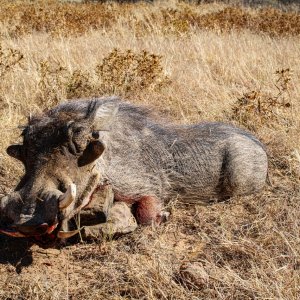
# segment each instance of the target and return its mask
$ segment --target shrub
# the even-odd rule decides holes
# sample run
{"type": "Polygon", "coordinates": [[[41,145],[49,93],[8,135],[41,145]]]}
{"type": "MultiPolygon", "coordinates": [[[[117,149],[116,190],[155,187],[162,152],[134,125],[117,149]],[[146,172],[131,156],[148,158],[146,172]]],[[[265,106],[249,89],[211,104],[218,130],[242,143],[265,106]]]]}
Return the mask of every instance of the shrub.
{"type": "Polygon", "coordinates": [[[135,91],[140,91],[150,89],[159,89],[167,83],[168,79],[163,70],[161,63],[161,56],[149,53],[146,50],[139,53],[135,53],[129,50],[123,52],[115,48],[109,55],[104,58],[102,62],[96,68],[96,72],[99,78],[99,89],[104,94],[126,94],[135,91]]]}
{"type": "Polygon", "coordinates": [[[246,93],[240,98],[236,102],[233,106],[231,112],[231,118],[238,121],[242,125],[252,130],[257,130],[260,126],[275,127],[279,125],[284,126],[289,126],[290,120],[287,112],[290,112],[291,104],[288,100],[289,85],[291,78],[291,69],[282,69],[276,71],[277,79],[274,86],[276,90],[274,94],[267,93],[262,91],[251,91],[246,93]]]}

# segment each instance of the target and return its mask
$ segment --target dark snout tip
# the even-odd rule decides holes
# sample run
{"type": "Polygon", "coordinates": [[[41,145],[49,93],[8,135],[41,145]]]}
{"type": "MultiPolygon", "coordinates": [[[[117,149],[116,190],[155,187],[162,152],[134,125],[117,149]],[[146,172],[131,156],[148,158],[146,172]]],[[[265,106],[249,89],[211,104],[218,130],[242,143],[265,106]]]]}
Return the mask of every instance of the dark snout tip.
{"type": "Polygon", "coordinates": [[[36,225],[23,225],[25,224],[15,226],[18,231],[23,234],[27,236],[37,236],[41,235],[46,234],[49,228],[49,225],[46,223],[42,223],[44,224],[36,225]]]}

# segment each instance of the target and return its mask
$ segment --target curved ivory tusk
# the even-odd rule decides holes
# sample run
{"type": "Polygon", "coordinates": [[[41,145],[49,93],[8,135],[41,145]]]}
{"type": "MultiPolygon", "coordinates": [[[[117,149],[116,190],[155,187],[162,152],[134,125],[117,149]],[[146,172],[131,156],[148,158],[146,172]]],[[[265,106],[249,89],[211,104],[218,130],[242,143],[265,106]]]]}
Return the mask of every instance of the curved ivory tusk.
{"type": "Polygon", "coordinates": [[[70,231],[59,231],[57,235],[58,238],[62,239],[66,239],[71,237],[75,235],[80,232],[83,228],[83,227],[81,228],[76,230],[70,231]]]}
{"type": "Polygon", "coordinates": [[[19,238],[17,237],[25,237],[27,236],[21,233],[16,231],[12,231],[1,229],[0,230],[0,235],[1,233],[6,235],[8,236],[15,237],[19,238]]]}
{"type": "Polygon", "coordinates": [[[75,201],[76,195],[76,185],[72,183],[73,184],[70,184],[67,190],[64,194],[59,197],[59,207],[60,209],[64,209],[68,207],[71,203],[75,201]]]}

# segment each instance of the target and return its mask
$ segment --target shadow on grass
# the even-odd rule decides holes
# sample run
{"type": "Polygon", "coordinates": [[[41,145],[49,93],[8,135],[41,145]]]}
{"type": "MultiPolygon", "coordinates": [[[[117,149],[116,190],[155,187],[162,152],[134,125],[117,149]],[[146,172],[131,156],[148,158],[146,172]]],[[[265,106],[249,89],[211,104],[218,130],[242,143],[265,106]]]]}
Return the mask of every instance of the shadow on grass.
{"type": "Polygon", "coordinates": [[[31,265],[33,261],[32,255],[32,251],[30,249],[32,243],[26,239],[20,238],[13,238],[7,237],[3,235],[0,235],[0,264],[10,264],[15,267],[16,273],[21,273],[23,267],[31,265]]]}

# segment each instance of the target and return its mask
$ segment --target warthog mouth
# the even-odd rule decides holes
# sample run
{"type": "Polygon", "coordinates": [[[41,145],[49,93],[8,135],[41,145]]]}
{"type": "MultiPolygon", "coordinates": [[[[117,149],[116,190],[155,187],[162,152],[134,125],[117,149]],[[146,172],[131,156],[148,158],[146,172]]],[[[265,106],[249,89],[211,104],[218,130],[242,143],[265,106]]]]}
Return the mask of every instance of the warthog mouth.
{"type": "Polygon", "coordinates": [[[71,231],[60,231],[62,223],[61,221],[50,226],[49,227],[47,223],[40,225],[40,228],[44,227],[41,233],[32,235],[33,234],[27,234],[20,231],[16,228],[0,228],[0,233],[9,236],[16,238],[26,238],[43,248],[48,248],[54,246],[58,240],[70,238],[80,232],[83,228],[71,231]]]}
{"type": "Polygon", "coordinates": [[[59,227],[60,229],[59,223],[56,223],[50,226],[45,223],[39,226],[41,233],[39,234],[35,233],[34,235],[29,234],[19,231],[16,227],[4,228],[0,228],[0,233],[4,234],[8,236],[22,238],[27,238],[32,239],[32,241],[42,247],[49,247],[53,246],[56,242],[58,238],[59,234],[59,227]]]}
{"type": "MultiPolygon", "coordinates": [[[[49,223],[47,222],[35,225],[36,221],[33,220],[32,217],[25,216],[21,214],[21,217],[18,223],[14,223],[9,225],[0,226],[0,233],[11,237],[20,238],[25,238],[32,239],[36,243],[40,245],[45,247],[53,245],[60,238],[67,238],[77,233],[78,232],[66,232],[60,231],[62,227],[64,215],[60,212],[67,208],[73,203],[75,202],[76,194],[76,184],[70,184],[67,189],[65,193],[60,192],[57,198],[58,205],[60,213],[56,216],[55,220],[49,223]]],[[[3,204],[9,198],[5,197],[1,199],[4,200],[3,204]]]]}
{"type": "Polygon", "coordinates": [[[5,235],[17,238],[26,238],[44,248],[53,247],[60,239],[67,239],[79,233],[84,227],[70,231],[64,230],[69,226],[64,226],[67,222],[71,220],[90,204],[96,191],[104,189],[106,185],[100,186],[98,185],[99,179],[99,174],[95,174],[90,181],[82,196],[77,199],[79,205],[74,208],[73,204],[75,203],[76,197],[76,188],[75,184],[70,184],[65,193],[60,195],[58,198],[58,202],[59,212],[54,223],[51,224],[45,223],[35,226],[18,225],[0,226],[0,234],[5,234],[5,235]],[[71,210],[68,211],[69,206],[71,210]]]}

